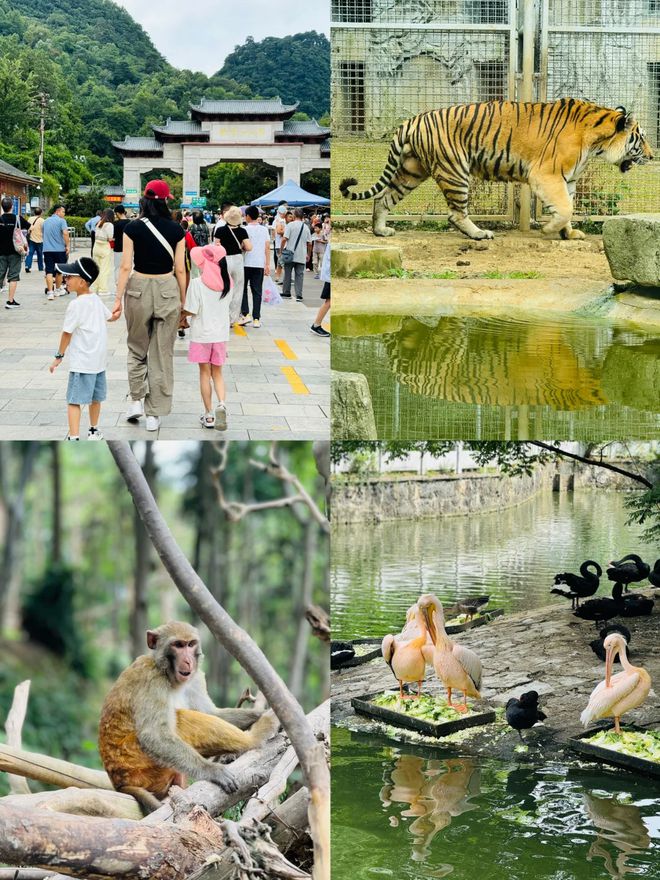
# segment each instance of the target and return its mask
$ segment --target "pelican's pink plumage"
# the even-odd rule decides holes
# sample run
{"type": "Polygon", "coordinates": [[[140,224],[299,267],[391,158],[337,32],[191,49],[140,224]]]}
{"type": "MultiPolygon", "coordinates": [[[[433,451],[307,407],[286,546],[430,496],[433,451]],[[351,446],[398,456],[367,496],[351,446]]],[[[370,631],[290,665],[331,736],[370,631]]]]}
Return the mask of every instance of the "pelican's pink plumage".
{"type": "Polygon", "coordinates": [[[400,698],[404,700],[403,683],[416,681],[418,685],[417,697],[421,696],[421,684],[425,674],[426,661],[424,651],[427,640],[427,632],[424,619],[416,604],[408,610],[407,622],[402,632],[396,636],[389,634],[385,636],[382,642],[382,655],[392,670],[400,685],[400,698]]]}
{"type": "Polygon", "coordinates": [[[603,718],[614,717],[615,732],[620,733],[620,719],[623,714],[641,705],[647,697],[651,687],[651,678],[646,670],[632,665],[627,658],[625,638],[619,633],[612,633],[605,638],[603,643],[606,653],[606,679],[595,687],[591,695],[587,706],[581,715],[581,720],[585,728],[590,722],[603,718]],[[612,676],[612,666],[616,653],[620,658],[622,671],[612,676]]]}

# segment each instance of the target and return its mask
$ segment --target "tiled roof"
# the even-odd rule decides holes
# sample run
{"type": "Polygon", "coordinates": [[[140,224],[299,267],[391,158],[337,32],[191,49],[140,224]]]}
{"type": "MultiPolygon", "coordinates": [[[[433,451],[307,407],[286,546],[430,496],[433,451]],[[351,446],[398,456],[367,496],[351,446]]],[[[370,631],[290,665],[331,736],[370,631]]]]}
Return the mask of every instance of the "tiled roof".
{"type": "Polygon", "coordinates": [[[0,160],[0,175],[4,175],[16,178],[28,182],[39,183],[39,179],[29,175],[1,159],[0,160]]]}
{"type": "Polygon", "coordinates": [[[197,105],[190,104],[192,110],[201,113],[235,115],[267,115],[280,114],[288,112],[294,113],[298,106],[298,102],[292,105],[284,105],[279,97],[268,100],[212,100],[202,99],[201,103],[197,105]]]}
{"type": "Polygon", "coordinates": [[[299,135],[313,135],[330,134],[330,129],[320,126],[315,119],[302,121],[289,120],[284,120],[283,129],[284,134],[299,135]]]}
{"type": "Polygon", "coordinates": [[[328,138],[321,143],[320,148],[321,155],[327,154],[330,155],[331,147],[331,143],[328,138]]]}
{"type": "MultiPolygon", "coordinates": [[[[102,188],[104,195],[109,196],[124,196],[124,186],[103,186],[102,188]]],[[[88,185],[80,185],[78,188],[78,193],[83,194],[87,193],[93,188],[88,185]]]]}
{"type": "Polygon", "coordinates": [[[137,151],[162,152],[163,148],[162,144],[154,138],[144,137],[131,137],[127,136],[124,141],[113,141],[111,144],[120,150],[137,151]]]}
{"type": "Polygon", "coordinates": [[[172,120],[168,118],[166,124],[162,126],[152,126],[154,132],[177,135],[196,134],[204,133],[199,122],[191,120],[172,120]]]}

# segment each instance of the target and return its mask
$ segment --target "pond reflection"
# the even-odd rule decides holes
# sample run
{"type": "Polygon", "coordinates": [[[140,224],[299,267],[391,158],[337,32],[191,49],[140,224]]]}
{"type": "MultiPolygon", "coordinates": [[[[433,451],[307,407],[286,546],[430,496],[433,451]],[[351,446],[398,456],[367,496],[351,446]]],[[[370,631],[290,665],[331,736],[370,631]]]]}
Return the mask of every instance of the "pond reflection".
{"type": "Polygon", "coordinates": [[[333,319],[333,369],[363,372],[370,386],[379,437],[402,439],[455,436],[512,439],[540,437],[587,439],[597,413],[598,422],[618,424],[617,436],[644,437],[660,425],[660,338],[600,321],[559,316],[525,320],[470,317],[338,316],[333,319]],[[547,433],[553,425],[559,433],[547,433]]]}
{"type": "Polygon", "coordinates": [[[361,880],[383,876],[413,880],[441,877],[462,880],[623,880],[641,875],[647,880],[660,880],[660,793],[654,780],[623,771],[602,770],[597,764],[571,769],[557,761],[540,766],[500,762],[484,757],[467,757],[409,745],[395,747],[378,737],[333,730],[332,817],[332,880],[361,880]]]}

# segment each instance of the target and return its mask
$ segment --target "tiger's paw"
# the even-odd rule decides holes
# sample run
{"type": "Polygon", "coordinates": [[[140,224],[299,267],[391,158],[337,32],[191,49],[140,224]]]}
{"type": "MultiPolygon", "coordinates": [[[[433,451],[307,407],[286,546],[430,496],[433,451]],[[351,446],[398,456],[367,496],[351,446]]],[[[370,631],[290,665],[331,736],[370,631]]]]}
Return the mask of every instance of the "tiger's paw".
{"type": "Polygon", "coordinates": [[[585,238],[585,233],[579,230],[572,229],[568,236],[568,240],[581,240],[585,238]]]}
{"type": "Polygon", "coordinates": [[[478,229],[476,233],[470,236],[474,240],[494,239],[494,233],[490,230],[478,229]]]}
{"type": "Polygon", "coordinates": [[[395,235],[397,231],[392,227],[384,226],[373,229],[374,235],[383,237],[387,237],[395,235]]]}

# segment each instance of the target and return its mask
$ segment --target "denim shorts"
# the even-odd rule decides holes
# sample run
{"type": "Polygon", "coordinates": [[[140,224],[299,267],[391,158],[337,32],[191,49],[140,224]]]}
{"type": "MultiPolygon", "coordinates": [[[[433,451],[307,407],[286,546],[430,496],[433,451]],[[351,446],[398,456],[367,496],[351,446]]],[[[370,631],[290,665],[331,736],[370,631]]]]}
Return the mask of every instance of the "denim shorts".
{"type": "Polygon", "coordinates": [[[95,402],[100,402],[106,399],[107,392],[106,375],[104,371],[97,374],[93,374],[74,372],[69,372],[69,377],[67,391],[67,403],[78,405],[86,405],[95,402]]]}

